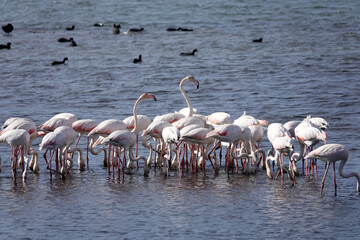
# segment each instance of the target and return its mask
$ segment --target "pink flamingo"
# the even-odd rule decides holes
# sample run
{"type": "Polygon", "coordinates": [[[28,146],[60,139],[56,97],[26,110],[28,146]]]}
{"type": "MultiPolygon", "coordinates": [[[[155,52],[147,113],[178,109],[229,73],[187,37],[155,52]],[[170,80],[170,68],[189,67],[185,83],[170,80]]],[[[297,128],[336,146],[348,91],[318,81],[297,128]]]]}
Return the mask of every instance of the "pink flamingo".
{"type": "Polygon", "coordinates": [[[25,118],[10,118],[3,124],[3,129],[0,133],[0,135],[9,130],[16,129],[23,129],[28,131],[30,135],[30,139],[28,153],[25,154],[30,154],[32,157],[29,164],[29,168],[35,173],[38,173],[39,169],[38,160],[38,154],[36,150],[32,148],[31,147],[33,141],[37,136],[37,129],[36,125],[31,119],[25,118]]]}
{"type": "Polygon", "coordinates": [[[165,144],[165,148],[167,149],[167,160],[165,157],[162,159],[166,160],[167,168],[167,175],[168,177],[170,164],[169,163],[172,159],[172,152],[175,151],[177,156],[178,154],[178,153],[176,149],[172,148],[172,144],[177,144],[180,140],[180,132],[178,128],[174,126],[168,126],[170,127],[165,127],[162,132],[162,138],[165,144]]]}
{"type": "Polygon", "coordinates": [[[59,131],[61,132],[51,132],[45,135],[42,139],[39,149],[40,151],[45,148],[50,151],[50,157],[49,162],[47,159],[45,154],[44,153],[44,158],[46,163],[47,169],[51,170],[50,171],[50,177],[52,177],[52,171],[57,172],[61,174],[62,178],[65,178],[66,171],[65,168],[66,167],[65,163],[65,159],[63,158],[61,153],[66,146],[66,136],[63,132],[59,131]],[[55,158],[55,163],[57,163],[57,160],[60,155],[61,167],[62,165],[60,173],[56,170],[51,169],[51,161],[53,156],[56,151],[55,158]]]}
{"type": "MultiPolygon", "coordinates": [[[[145,157],[141,156],[134,158],[132,152],[133,147],[136,143],[136,134],[134,133],[138,132],[137,105],[142,101],[150,99],[157,100],[155,96],[156,95],[151,94],[143,93],[137,100],[134,105],[133,110],[133,114],[135,121],[134,127],[132,131],[124,130],[118,130],[112,133],[101,141],[102,144],[109,144],[120,147],[124,149],[124,151],[128,151],[129,163],[127,168],[131,169],[132,163],[133,161],[137,161],[141,159],[145,160],[144,175],[148,175],[148,170],[146,161],[145,157]]],[[[118,166],[119,168],[119,163],[118,166]]]]}
{"type": "MultiPolygon", "coordinates": [[[[238,143],[242,141],[246,142],[251,137],[247,135],[249,134],[243,134],[246,132],[241,127],[235,124],[223,124],[225,125],[220,125],[218,126],[207,134],[206,137],[213,137],[221,142],[224,142],[230,144],[229,159],[227,160],[228,176],[230,167],[233,163],[231,162],[235,159],[236,160],[240,158],[245,158],[249,159],[250,157],[249,155],[245,153],[241,153],[239,156],[235,155],[235,148],[238,143]]],[[[215,149],[218,144],[216,144],[214,148],[211,150],[209,154],[215,149]]]]}
{"type": "Polygon", "coordinates": [[[75,131],[79,133],[79,135],[76,145],[75,143],[75,147],[77,146],[81,136],[85,134],[87,137],[87,146],[86,159],[86,163],[87,169],[89,166],[89,159],[88,155],[89,149],[89,136],[87,136],[97,125],[98,127],[98,122],[94,120],[90,119],[83,119],[73,122],[72,127],[75,131]]]}
{"type": "MultiPolygon", "coordinates": [[[[267,157],[265,161],[267,175],[271,180],[273,177],[273,175],[269,162],[271,160],[275,162],[279,170],[277,176],[281,171],[281,184],[283,184],[283,169],[284,165],[283,160],[283,155],[286,154],[290,156],[293,152],[293,145],[294,143],[292,138],[287,135],[283,135],[285,136],[279,136],[274,138],[271,143],[274,150],[275,150],[275,154],[274,156],[270,156],[270,154],[271,150],[270,149],[267,157]]],[[[292,176],[290,175],[289,168],[285,167],[289,177],[293,180],[294,186],[295,186],[295,169],[294,167],[290,168],[292,169],[292,176]]]]}
{"type": "MultiPolygon", "coordinates": [[[[198,156],[196,157],[200,157],[198,164],[198,165],[196,165],[196,159],[194,156],[194,151],[191,152],[192,156],[191,157],[191,166],[193,170],[195,167],[195,172],[197,173],[196,168],[197,170],[197,166],[198,166],[202,168],[203,170],[204,175],[206,175],[205,170],[205,160],[208,159],[211,163],[216,173],[219,169],[219,166],[217,162],[216,157],[212,156],[213,157],[207,155],[207,153],[210,149],[211,145],[214,143],[215,139],[212,137],[207,137],[207,135],[210,131],[210,129],[199,127],[197,127],[187,132],[182,135],[180,140],[193,147],[193,150],[197,145],[198,152],[197,150],[198,156]],[[215,162],[215,167],[211,160],[211,158],[214,158],[215,162]],[[199,155],[199,149],[200,150],[200,154],[202,155],[199,155]]],[[[179,163],[179,172],[180,170],[180,166],[183,164],[179,163]]]]}
{"type": "Polygon", "coordinates": [[[74,148],[71,148],[71,146],[75,141],[77,138],[77,134],[75,130],[71,127],[66,126],[63,126],[56,128],[54,132],[56,133],[60,132],[65,134],[66,138],[65,147],[64,152],[60,153],[64,155],[66,164],[67,164],[68,156],[69,153],[71,153],[70,164],[71,162],[70,167],[72,167],[72,153],[75,153],[73,152],[78,151],[78,166],[80,170],[83,170],[85,166],[85,163],[83,158],[81,149],[75,146],[74,148]]]}
{"type": "Polygon", "coordinates": [[[116,119],[109,119],[103,121],[97,125],[94,129],[89,132],[87,136],[91,137],[90,148],[90,152],[95,155],[97,155],[103,150],[105,154],[104,157],[104,166],[109,166],[110,156],[110,145],[108,150],[108,154],[107,154],[105,149],[101,148],[97,151],[95,151],[93,146],[94,142],[94,138],[100,136],[106,137],[107,136],[113,132],[119,130],[125,130],[127,129],[126,125],[123,121],[116,119]]]}
{"type": "Polygon", "coordinates": [[[355,173],[351,173],[347,174],[343,173],[343,168],[349,157],[349,152],[345,146],[340,144],[326,144],[308,153],[305,157],[305,159],[318,159],[322,161],[326,162],[327,166],[321,184],[321,188],[320,193],[322,193],[324,186],[325,179],[330,165],[332,162],[333,164],[334,177],[333,175],[334,183],[335,195],[336,197],[337,191],[336,176],[335,169],[335,165],[336,161],[341,161],[339,167],[339,174],[344,178],[357,177],[357,192],[360,192],[360,179],[359,175],[355,173]]]}
{"type": "MultiPolygon", "coordinates": [[[[23,164],[23,168],[22,177],[23,181],[26,181],[26,173],[28,162],[27,158],[25,156],[28,152],[30,140],[30,135],[27,130],[21,129],[14,129],[4,132],[0,137],[0,142],[7,142],[12,148],[12,167],[13,179],[15,182],[16,178],[16,170],[18,153],[16,152],[20,151],[21,158],[21,162],[25,164],[23,164]]],[[[1,169],[1,161],[0,163],[0,171],[1,169]]]]}
{"type": "Polygon", "coordinates": [[[211,126],[215,127],[219,125],[228,124],[232,124],[233,122],[233,120],[231,118],[230,114],[229,114],[225,112],[215,112],[207,116],[207,124],[211,125],[211,126]]]}
{"type": "MultiPolygon", "coordinates": [[[[300,146],[300,153],[295,153],[292,158],[296,161],[297,161],[303,158],[307,150],[311,151],[313,147],[321,141],[324,141],[325,145],[326,144],[327,136],[325,132],[317,127],[317,126],[310,121],[310,116],[309,116],[303,120],[294,130],[295,134],[300,146]]],[[[306,166],[306,176],[310,175],[310,168],[306,166]]],[[[314,164],[315,179],[317,177],[316,174],[316,164],[314,164]]],[[[303,163],[303,171],[304,169],[304,161],[303,163]]]]}

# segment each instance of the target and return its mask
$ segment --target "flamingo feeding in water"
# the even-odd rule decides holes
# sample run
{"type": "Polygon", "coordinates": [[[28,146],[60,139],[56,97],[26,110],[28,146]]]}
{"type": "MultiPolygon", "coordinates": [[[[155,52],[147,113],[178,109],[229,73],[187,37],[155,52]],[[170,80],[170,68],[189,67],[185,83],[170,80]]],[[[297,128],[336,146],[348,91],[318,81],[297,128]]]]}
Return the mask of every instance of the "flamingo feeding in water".
{"type": "Polygon", "coordinates": [[[305,159],[314,159],[312,158],[318,159],[327,163],[327,166],[322,180],[321,185],[320,193],[322,193],[326,176],[330,165],[332,162],[333,164],[334,177],[333,175],[334,183],[335,195],[336,197],[337,191],[336,176],[335,169],[335,165],[336,161],[340,161],[339,170],[339,174],[344,178],[357,177],[357,192],[360,192],[360,178],[358,174],[354,173],[345,174],[343,171],[343,168],[349,157],[349,152],[345,146],[340,144],[326,144],[308,153],[305,157],[305,159]]]}
{"type": "MultiPolygon", "coordinates": [[[[139,156],[135,158],[133,156],[132,149],[136,142],[136,134],[134,133],[138,132],[137,105],[142,101],[149,99],[157,100],[155,96],[156,95],[151,94],[143,93],[137,100],[134,105],[133,110],[133,115],[135,120],[134,127],[132,131],[124,130],[119,130],[115,131],[101,141],[102,144],[107,144],[123,148],[125,150],[123,151],[128,151],[129,163],[128,167],[131,168],[132,162],[133,161],[137,161],[142,158],[145,162],[144,167],[144,175],[148,175],[148,170],[146,161],[145,157],[141,156],[139,156]]],[[[118,162],[118,166],[119,168],[119,164],[118,162]]],[[[110,164],[108,167],[110,168],[110,164]]]]}
{"type": "MultiPolygon", "coordinates": [[[[20,152],[21,157],[21,161],[23,164],[23,170],[22,177],[24,182],[26,179],[26,174],[28,161],[25,155],[29,154],[28,153],[29,146],[30,140],[30,135],[28,131],[23,129],[13,129],[5,132],[0,136],[0,142],[7,142],[12,148],[12,165],[13,179],[15,182],[16,178],[16,167],[17,163],[18,151],[20,152]]],[[[1,169],[1,161],[0,163],[0,171],[1,169]]]]}

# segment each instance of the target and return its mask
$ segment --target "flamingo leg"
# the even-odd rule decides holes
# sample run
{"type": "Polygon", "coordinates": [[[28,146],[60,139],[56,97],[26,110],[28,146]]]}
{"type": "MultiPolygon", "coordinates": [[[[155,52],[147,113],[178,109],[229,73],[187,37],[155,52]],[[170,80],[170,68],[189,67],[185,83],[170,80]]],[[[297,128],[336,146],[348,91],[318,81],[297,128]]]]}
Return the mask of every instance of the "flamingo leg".
{"type": "Polygon", "coordinates": [[[87,164],[87,168],[89,168],[89,155],[88,157],[89,153],[89,137],[87,137],[87,150],[86,154],[87,164]]]}
{"type": "MultiPolygon", "coordinates": [[[[135,157],[138,157],[138,134],[136,134],[136,153],[135,157]]],[[[136,161],[136,169],[138,169],[138,161],[136,161]]]]}
{"type": "MultiPolygon", "coordinates": [[[[335,196],[337,195],[337,189],[336,178],[335,163],[334,161],[333,164],[333,176],[334,182],[335,196]]],[[[329,164],[330,166],[330,163],[329,164]]]]}
{"type": "Polygon", "coordinates": [[[325,172],[322,180],[321,185],[320,193],[322,194],[323,189],[326,176],[330,165],[330,163],[327,163],[325,172]]]}

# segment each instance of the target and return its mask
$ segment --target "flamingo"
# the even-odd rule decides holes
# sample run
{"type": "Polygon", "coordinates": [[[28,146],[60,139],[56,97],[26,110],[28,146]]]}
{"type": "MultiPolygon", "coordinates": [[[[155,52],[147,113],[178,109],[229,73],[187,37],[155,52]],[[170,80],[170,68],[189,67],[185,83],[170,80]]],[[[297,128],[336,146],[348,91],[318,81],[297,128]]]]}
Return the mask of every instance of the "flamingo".
{"type": "MultiPolygon", "coordinates": [[[[28,161],[26,156],[28,152],[30,140],[30,135],[28,131],[23,129],[13,129],[7,131],[0,135],[0,142],[7,142],[12,148],[12,166],[13,178],[14,182],[16,179],[16,175],[17,155],[18,155],[17,151],[19,150],[21,155],[21,162],[24,163],[23,168],[22,177],[23,181],[26,181],[26,173],[27,169],[28,161]]],[[[1,166],[0,164],[0,168],[1,170],[1,166]]]]}
{"type": "Polygon", "coordinates": [[[94,139],[99,136],[101,136],[105,137],[112,133],[113,132],[119,130],[125,130],[127,129],[126,125],[123,121],[116,119],[107,119],[98,124],[94,129],[89,132],[87,136],[92,138],[91,139],[90,146],[90,152],[94,155],[98,155],[103,149],[104,153],[104,166],[108,166],[109,165],[109,161],[108,157],[110,157],[110,147],[108,150],[109,152],[107,157],[105,148],[101,148],[97,151],[95,151],[93,146],[94,142],[94,139]]]}
{"type": "Polygon", "coordinates": [[[128,151],[129,163],[128,167],[131,168],[132,162],[133,161],[137,161],[142,158],[145,162],[144,173],[144,175],[148,175],[148,170],[146,161],[145,157],[141,156],[134,158],[132,153],[132,149],[136,142],[136,134],[134,133],[138,132],[137,105],[142,101],[149,99],[157,100],[154,94],[143,93],[137,100],[134,105],[133,110],[133,116],[135,120],[134,127],[132,131],[124,130],[119,130],[115,131],[101,141],[102,144],[109,144],[123,148],[124,148],[124,151],[128,151]]]}
{"type": "MultiPolygon", "coordinates": [[[[75,141],[77,137],[77,134],[75,130],[71,127],[66,126],[63,126],[56,128],[54,132],[56,133],[61,132],[66,136],[65,148],[62,153],[65,157],[65,163],[68,159],[68,153],[73,153],[77,150],[79,155],[78,160],[78,166],[80,170],[83,170],[85,166],[85,163],[83,158],[81,149],[77,147],[71,148],[71,146],[75,141]]],[[[71,165],[69,166],[72,166],[72,158],[71,161],[71,165]]]]}
{"type": "MultiPolygon", "coordinates": [[[[183,141],[189,145],[197,145],[200,150],[201,156],[198,165],[203,168],[204,176],[205,174],[205,159],[209,159],[216,173],[219,169],[219,165],[218,165],[216,157],[213,157],[215,161],[215,167],[212,162],[209,154],[209,158],[207,154],[207,153],[210,149],[210,146],[214,143],[215,139],[212,137],[207,137],[207,135],[211,130],[207,128],[200,127],[196,127],[191,130],[186,132],[181,135],[181,139],[179,140],[183,141]]],[[[192,166],[197,163],[194,160],[194,156],[191,157],[192,161],[191,165],[192,166]]],[[[192,155],[195,155],[193,153],[192,151],[192,155]]],[[[180,163],[179,168],[181,165],[180,163]]]]}
{"type": "Polygon", "coordinates": [[[219,125],[226,124],[232,124],[233,122],[233,120],[231,118],[230,114],[229,114],[225,112],[215,112],[207,116],[207,124],[211,125],[211,126],[215,127],[219,125]]]}
{"type": "MultiPolygon", "coordinates": [[[[295,162],[303,158],[307,149],[313,150],[312,149],[313,147],[321,141],[323,141],[326,145],[327,136],[325,132],[317,127],[317,126],[310,121],[310,116],[309,116],[303,120],[294,130],[295,134],[300,146],[300,153],[297,153],[293,155],[293,160],[294,158],[295,162]]],[[[310,171],[311,170],[307,167],[306,175],[308,175],[308,171],[310,171]]],[[[315,173],[315,179],[316,177],[316,164],[314,169],[315,173]]],[[[304,164],[303,166],[303,171],[304,169],[304,164]]]]}
{"type": "MultiPolygon", "coordinates": [[[[155,139],[155,150],[157,147],[156,141],[157,142],[159,139],[161,150],[159,154],[159,157],[161,160],[162,156],[162,152],[163,154],[165,144],[163,139],[162,138],[162,132],[165,127],[168,127],[173,126],[167,121],[153,121],[143,132],[142,137],[144,137],[148,135],[153,138],[155,139]]],[[[147,148],[152,146],[150,145],[152,144],[146,144],[146,141],[142,141],[142,145],[147,148]]],[[[158,158],[155,158],[154,163],[154,168],[156,167],[157,159],[158,158]]]]}
{"type": "Polygon", "coordinates": [[[72,123],[70,119],[59,117],[52,117],[47,121],[39,126],[38,127],[38,131],[42,131],[46,133],[54,131],[57,127],[61,126],[65,126],[72,127],[72,123]]]}
{"type": "MultiPolygon", "coordinates": [[[[138,154],[138,142],[139,132],[143,131],[144,130],[149,126],[151,122],[150,118],[145,115],[137,115],[137,131],[135,132],[136,136],[136,148],[135,155],[137,158],[138,154]]],[[[126,125],[128,130],[131,131],[135,126],[135,120],[134,116],[130,116],[123,120],[123,121],[126,125]]]]}
{"type": "MultiPolygon", "coordinates": [[[[248,143],[249,138],[250,140],[250,133],[243,128],[242,129],[239,125],[233,124],[223,124],[225,125],[220,125],[218,126],[207,134],[206,137],[213,137],[221,142],[223,142],[227,143],[231,145],[229,155],[230,153],[230,157],[228,161],[228,173],[229,175],[229,170],[230,162],[232,163],[233,158],[234,159],[238,160],[237,159],[245,157],[249,159],[250,157],[247,153],[243,153],[237,157],[234,152],[235,148],[235,147],[239,142],[244,141],[246,146],[248,143]]],[[[210,153],[215,149],[216,145],[215,146],[212,151],[211,149],[210,153]]]]}
{"type": "MultiPolygon", "coordinates": [[[[188,116],[190,115],[190,111],[189,107],[184,108],[180,109],[177,113],[183,114],[184,116],[188,116]]],[[[196,114],[198,111],[196,108],[193,108],[193,114],[196,114]]]]}
{"type": "Polygon", "coordinates": [[[322,180],[321,185],[320,194],[323,191],[324,183],[330,164],[333,163],[334,178],[334,183],[335,195],[336,197],[337,191],[336,176],[335,169],[335,165],[336,161],[340,161],[339,170],[339,174],[344,178],[357,177],[357,192],[360,192],[360,179],[359,175],[355,173],[351,173],[347,174],[343,173],[343,168],[349,157],[349,152],[347,148],[343,145],[339,144],[326,144],[308,153],[305,157],[305,159],[318,159],[322,161],[326,162],[327,166],[322,180]]]}
{"type": "MultiPolygon", "coordinates": [[[[59,172],[57,171],[52,169],[51,166],[51,161],[53,156],[55,152],[59,152],[61,153],[62,151],[66,146],[66,136],[63,132],[59,131],[61,132],[51,132],[47,134],[43,137],[41,142],[39,148],[40,151],[45,148],[48,150],[46,151],[50,150],[50,158],[48,162],[46,158],[44,158],[47,166],[47,169],[50,169],[50,178],[52,175],[52,171],[59,172]]],[[[65,178],[65,161],[61,154],[57,154],[55,156],[55,162],[57,162],[57,159],[58,155],[60,156],[60,159],[62,166],[60,173],[63,178],[65,178]]]]}
{"type": "MultiPolygon", "coordinates": [[[[90,119],[83,119],[73,122],[72,127],[75,131],[79,133],[79,136],[76,144],[75,147],[77,146],[80,139],[83,134],[84,134],[88,135],[97,125],[98,127],[98,122],[94,120],[90,119]]],[[[89,149],[89,136],[87,136],[87,146],[86,159],[86,163],[87,169],[89,166],[89,159],[88,155],[89,149]]]]}
{"type": "Polygon", "coordinates": [[[53,118],[62,118],[67,119],[71,121],[73,123],[79,119],[76,117],[77,116],[71,113],[60,113],[55,115],[54,114],[53,118]]]}
{"type": "Polygon", "coordinates": [[[0,133],[0,135],[9,130],[14,129],[23,129],[28,131],[30,135],[30,139],[28,153],[25,153],[32,155],[32,157],[29,164],[29,168],[35,173],[38,173],[39,169],[38,160],[38,154],[36,150],[32,148],[31,147],[33,141],[37,136],[37,129],[36,124],[31,120],[32,119],[15,117],[16,118],[10,118],[6,120],[3,126],[3,130],[0,133]]]}
{"type": "Polygon", "coordinates": [[[172,149],[172,144],[176,144],[179,142],[180,138],[180,132],[178,128],[174,126],[168,126],[170,127],[165,127],[162,132],[162,139],[164,140],[165,144],[165,149],[166,147],[168,151],[167,154],[168,158],[166,162],[167,164],[167,177],[168,175],[170,165],[169,162],[172,158],[173,147],[172,149]]]}
{"type": "MultiPolygon", "coordinates": [[[[279,136],[274,138],[271,143],[274,150],[275,150],[275,154],[274,156],[270,156],[270,154],[271,150],[270,149],[268,155],[265,161],[265,163],[267,175],[271,180],[273,178],[273,174],[269,163],[270,160],[274,161],[277,165],[278,169],[278,173],[281,172],[281,182],[283,185],[283,155],[286,154],[290,156],[293,152],[293,146],[294,142],[292,138],[287,135],[283,135],[285,136],[279,136]]],[[[293,181],[294,185],[296,184],[295,181],[295,171],[297,170],[293,165],[292,170],[292,177],[291,177],[288,169],[286,169],[288,174],[293,181]]]]}

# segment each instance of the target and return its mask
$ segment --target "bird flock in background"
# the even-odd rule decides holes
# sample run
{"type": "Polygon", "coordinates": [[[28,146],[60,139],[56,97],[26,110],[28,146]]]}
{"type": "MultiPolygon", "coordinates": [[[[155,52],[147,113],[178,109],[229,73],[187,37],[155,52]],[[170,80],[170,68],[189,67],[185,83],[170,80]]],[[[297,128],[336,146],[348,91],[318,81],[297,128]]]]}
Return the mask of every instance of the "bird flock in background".
{"type": "MultiPolygon", "coordinates": [[[[20,117],[13,117],[6,120],[2,126],[0,134],[0,142],[7,142],[12,148],[11,165],[14,182],[18,166],[22,171],[22,180],[26,180],[27,168],[34,173],[38,173],[40,169],[38,160],[40,151],[44,151],[43,155],[45,166],[49,171],[51,176],[55,173],[65,179],[73,167],[74,154],[78,153],[77,166],[81,171],[89,167],[89,154],[95,155],[104,154],[103,164],[107,167],[109,175],[125,178],[125,170],[129,173],[135,168],[139,168],[139,160],[143,161],[144,171],[144,176],[148,176],[151,168],[165,170],[167,177],[171,171],[178,171],[180,177],[185,173],[201,174],[206,175],[206,165],[211,167],[215,175],[223,168],[228,173],[241,171],[245,174],[254,174],[262,169],[266,170],[267,176],[271,179],[280,177],[282,185],[286,174],[292,183],[296,187],[296,177],[303,175],[307,177],[317,179],[317,159],[326,162],[326,169],[321,184],[322,193],[326,176],[331,163],[333,164],[335,196],[337,192],[337,187],[335,175],[335,163],[340,160],[339,171],[340,177],[357,177],[357,191],[360,191],[360,176],[355,173],[345,174],[342,169],[349,157],[349,151],[341,144],[326,144],[327,136],[325,131],[329,126],[325,119],[309,116],[300,121],[291,121],[284,123],[270,123],[246,114],[246,112],[235,120],[227,112],[215,112],[208,115],[199,114],[192,105],[183,87],[185,83],[192,83],[199,89],[199,82],[190,74],[180,81],[179,88],[187,104],[187,108],[157,116],[152,121],[145,115],[137,115],[137,109],[140,102],[147,100],[157,100],[153,94],[142,93],[135,103],[133,109],[133,115],[123,120],[115,119],[108,119],[100,122],[90,119],[79,119],[72,113],[60,113],[38,126],[31,119],[20,117]],[[265,130],[272,147],[266,153],[260,146],[265,130]],[[83,150],[77,146],[83,134],[87,139],[85,160],[83,154],[83,150]],[[150,152],[147,156],[139,156],[139,145],[150,152]],[[32,143],[37,138],[41,138],[40,146],[37,150],[32,143]],[[298,161],[302,162],[302,173],[297,166],[298,161]],[[298,152],[295,151],[295,141],[299,144],[298,152]],[[321,141],[325,143],[320,147],[314,148],[321,141]]],[[[5,33],[10,34],[14,29],[12,24],[2,26],[5,33]]],[[[167,31],[192,31],[192,29],[178,28],[168,28],[167,31]]],[[[74,40],[62,38],[58,42],[69,42],[76,47],[74,40]]],[[[54,61],[52,65],[64,64],[69,58],[65,57],[62,61],[54,61]]],[[[113,33],[118,34],[121,26],[114,24],[113,33]]],[[[141,32],[145,28],[132,28],[128,32],[141,32]]],[[[191,52],[179,54],[185,56],[194,55],[197,49],[191,52]]],[[[6,45],[0,45],[0,48],[10,48],[11,42],[6,45]]],[[[137,63],[143,61],[140,56],[132,62],[137,63]]],[[[262,37],[253,41],[262,43],[262,37]]],[[[93,26],[102,27],[102,23],[98,23],[93,26]]],[[[74,26],[65,30],[74,30],[74,26]]]]}

